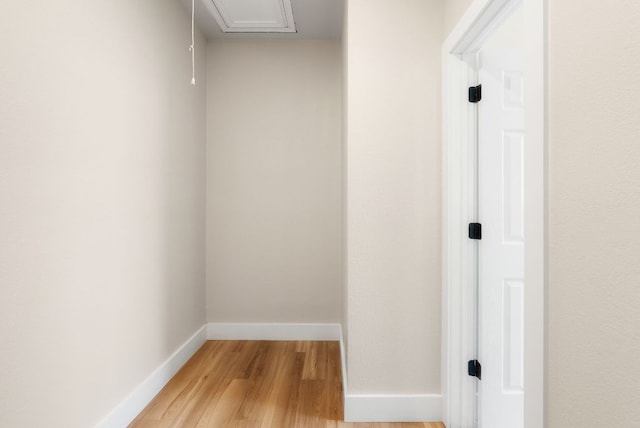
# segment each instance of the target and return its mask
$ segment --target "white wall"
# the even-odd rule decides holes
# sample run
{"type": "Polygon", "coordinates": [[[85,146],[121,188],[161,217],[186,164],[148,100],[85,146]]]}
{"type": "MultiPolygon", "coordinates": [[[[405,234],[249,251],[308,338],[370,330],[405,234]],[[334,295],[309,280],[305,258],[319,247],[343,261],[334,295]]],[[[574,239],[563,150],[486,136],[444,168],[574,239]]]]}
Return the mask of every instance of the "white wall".
{"type": "Polygon", "coordinates": [[[204,227],[205,83],[203,50],[198,56],[199,88],[188,85],[191,77],[189,19],[177,1],[65,0],[51,2],[29,0],[0,3],[0,254],[0,427],[91,427],[99,421],[204,323],[204,227]]]}
{"type": "Polygon", "coordinates": [[[441,221],[440,56],[443,28],[443,2],[439,0],[349,0],[347,19],[347,72],[346,79],[348,124],[346,153],[347,195],[346,253],[348,322],[348,368],[349,394],[385,393],[392,394],[440,393],[440,372],[441,244],[440,227],[441,221]]]}
{"type": "MultiPolygon", "coordinates": [[[[346,227],[348,213],[347,192],[347,165],[346,161],[347,157],[347,141],[349,124],[348,117],[348,39],[348,10],[349,0],[344,1],[342,36],[341,44],[342,48],[342,138],[342,245],[342,330],[343,346],[341,350],[343,362],[347,360],[348,348],[348,292],[347,281],[348,265],[346,261],[347,248],[346,227]]],[[[346,387],[347,373],[342,373],[343,379],[343,385],[346,387]]],[[[342,370],[346,370],[345,366],[342,370]]]]}
{"type": "Polygon", "coordinates": [[[341,322],[342,199],[341,144],[341,44],[337,41],[289,41],[279,40],[245,41],[213,41],[208,48],[208,93],[207,100],[208,152],[207,312],[209,322],[341,322]]]}
{"type": "Polygon", "coordinates": [[[548,395],[550,428],[611,426],[628,428],[640,426],[640,242],[640,114],[638,108],[640,57],[640,3],[636,1],[619,1],[611,3],[584,2],[577,0],[549,0],[549,283],[548,330],[549,336],[548,395]]]}
{"type": "Polygon", "coordinates": [[[445,0],[444,3],[445,8],[444,13],[444,34],[445,38],[453,29],[462,16],[470,4],[471,4],[472,0],[445,0]]]}

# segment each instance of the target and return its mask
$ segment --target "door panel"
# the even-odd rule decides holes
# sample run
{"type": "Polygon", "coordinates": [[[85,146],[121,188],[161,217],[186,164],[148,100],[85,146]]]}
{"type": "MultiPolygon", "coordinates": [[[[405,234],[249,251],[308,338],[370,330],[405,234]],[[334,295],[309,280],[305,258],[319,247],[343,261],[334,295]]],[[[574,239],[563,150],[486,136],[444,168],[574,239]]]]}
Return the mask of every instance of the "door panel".
{"type": "Polygon", "coordinates": [[[482,379],[479,383],[479,412],[480,426],[484,428],[521,428],[523,424],[523,350],[524,266],[524,148],[526,141],[524,127],[523,82],[521,50],[489,46],[484,47],[479,56],[479,80],[482,85],[482,100],[479,104],[479,139],[478,145],[479,167],[479,220],[483,226],[483,236],[479,246],[479,353],[482,366],[482,379]]]}
{"type": "Polygon", "coordinates": [[[503,166],[503,215],[504,223],[503,238],[505,242],[516,243],[524,243],[523,192],[523,162],[524,140],[524,133],[520,131],[512,131],[504,131],[502,136],[503,166]]]}
{"type": "Polygon", "coordinates": [[[513,393],[521,393],[523,390],[523,336],[523,281],[517,280],[505,280],[503,284],[504,332],[503,340],[504,344],[503,365],[503,391],[513,393]]]}

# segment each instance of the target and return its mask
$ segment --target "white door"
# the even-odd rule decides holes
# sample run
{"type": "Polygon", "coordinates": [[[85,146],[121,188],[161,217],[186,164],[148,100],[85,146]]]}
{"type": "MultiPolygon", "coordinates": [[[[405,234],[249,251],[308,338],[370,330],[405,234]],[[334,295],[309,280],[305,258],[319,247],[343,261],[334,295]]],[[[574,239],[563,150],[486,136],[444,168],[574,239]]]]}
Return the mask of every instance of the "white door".
{"type": "Polygon", "coordinates": [[[479,242],[479,292],[478,301],[479,321],[478,354],[482,369],[482,378],[479,382],[479,425],[483,428],[521,428],[523,424],[523,341],[524,279],[524,146],[525,142],[524,121],[522,48],[519,31],[523,24],[517,20],[523,15],[515,13],[480,51],[478,58],[478,79],[482,86],[482,98],[478,105],[478,219],[482,226],[482,238],[479,242]]]}

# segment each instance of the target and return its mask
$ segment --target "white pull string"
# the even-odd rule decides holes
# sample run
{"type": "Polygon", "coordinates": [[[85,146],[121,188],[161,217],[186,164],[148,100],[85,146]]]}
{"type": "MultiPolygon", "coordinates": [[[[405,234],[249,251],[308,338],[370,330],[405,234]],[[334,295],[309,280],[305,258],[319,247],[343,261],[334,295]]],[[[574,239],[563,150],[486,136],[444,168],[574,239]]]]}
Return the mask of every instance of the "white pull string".
{"type": "Polygon", "coordinates": [[[195,49],[194,45],[195,35],[194,36],[195,30],[195,0],[192,0],[191,33],[191,44],[188,50],[191,52],[192,68],[192,75],[191,84],[195,86],[196,82],[195,77],[195,49]]]}

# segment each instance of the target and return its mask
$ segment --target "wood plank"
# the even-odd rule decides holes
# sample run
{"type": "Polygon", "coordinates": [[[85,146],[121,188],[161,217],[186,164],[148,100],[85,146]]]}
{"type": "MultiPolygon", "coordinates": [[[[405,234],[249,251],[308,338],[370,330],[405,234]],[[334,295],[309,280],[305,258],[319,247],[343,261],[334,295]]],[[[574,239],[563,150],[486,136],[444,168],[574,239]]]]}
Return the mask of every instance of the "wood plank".
{"type": "Polygon", "coordinates": [[[133,428],[223,427],[256,428],[445,428],[439,423],[343,423],[342,383],[339,348],[338,342],[271,341],[207,341],[129,426],[133,428]]]}

